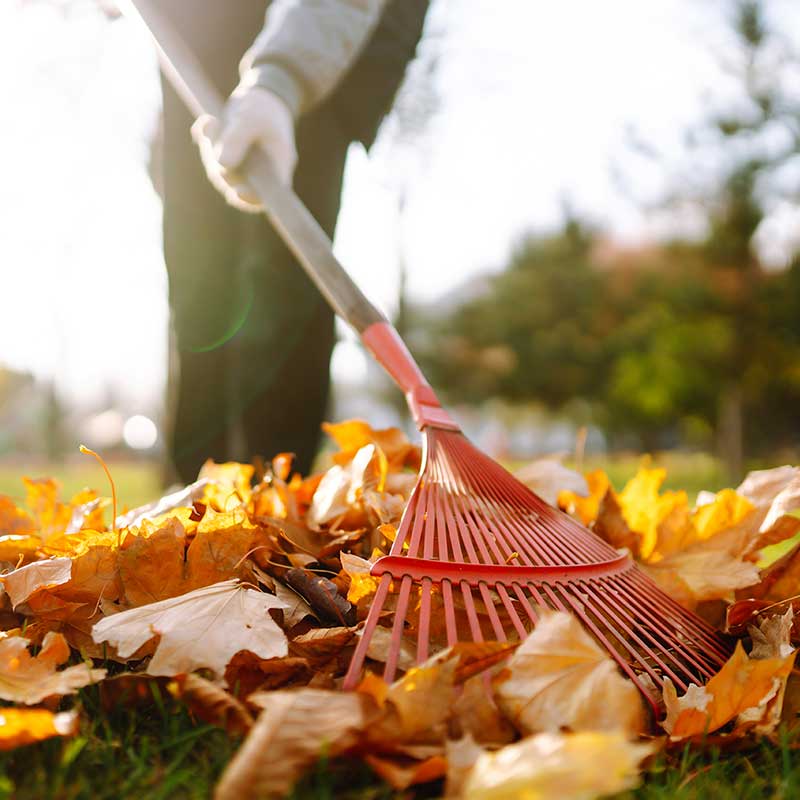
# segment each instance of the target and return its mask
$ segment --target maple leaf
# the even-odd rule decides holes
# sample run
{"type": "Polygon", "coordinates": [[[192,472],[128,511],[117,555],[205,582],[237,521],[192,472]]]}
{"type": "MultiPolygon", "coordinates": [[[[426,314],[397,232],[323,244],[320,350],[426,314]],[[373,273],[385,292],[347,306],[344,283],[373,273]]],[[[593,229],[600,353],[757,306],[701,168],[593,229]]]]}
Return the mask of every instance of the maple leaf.
{"type": "Polygon", "coordinates": [[[78,731],[78,715],[77,711],[54,713],[44,709],[33,709],[1,708],[0,713],[0,750],[6,751],[54,737],[59,736],[65,737],[75,735],[78,731]]]}
{"type": "Polygon", "coordinates": [[[19,508],[11,498],[5,495],[0,495],[0,533],[3,537],[8,536],[26,536],[35,533],[37,529],[36,524],[31,516],[23,509],[19,508]]]}
{"type": "Polygon", "coordinates": [[[185,593],[184,561],[185,551],[185,531],[181,522],[174,517],[167,520],[164,525],[148,535],[144,531],[137,535],[127,535],[118,554],[119,574],[127,603],[131,606],[141,606],[185,593]]]}
{"type": "Polygon", "coordinates": [[[394,427],[376,430],[361,420],[350,420],[334,424],[323,423],[322,428],[340,447],[341,452],[334,456],[334,463],[344,464],[352,460],[356,453],[366,445],[374,444],[385,460],[387,469],[397,470],[407,467],[416,471],[420,467],[421,453],[419,447],[410,443],[404,433],[399,429],[394,427]]]}
{"type": "Polygon", "coordinates": [[[3,636],[0,640],[0,698],[30,705],[38,703],[50,696],[61,696],[74,693],[77,689],[103,679],[107,672],[103,669],[93,669],[82,663],[57,672],[57,667],[66,661],[70,654],[69,646],[61,634],[50,632],[45,637],[40,651],[34,658],[29,652],[30,640],[21,636],[3,636]]]}
{"type": "Polygon", "coordinates": [[[534,628],[509,660],[505,670],[496,677],[495,693],[500,707],[516,727],[524,733],[559,730],[566,727],[575,730],[624,730],[635,734],[643,729],[644,717],[641,696],[633,683],[620,675],[616,664],[589,635],[572,615],[564,612],[544,612],[534,628]]]}
{"type": "Polygon", "coordinates": [[[245,800],[249,798],[285,797],[305,769],[310,766],[324,753],[331,758],[354,746],[363,732],[379,713],[372,699],[360,693],[347,693],[306,688],[298,690],[251,694],[247,701],[263,709],[245,741],[225,770],[215,792],[215,800],[245,800]]]}
{"type": "Polygon", "coordinates": [[[251,465],[234,462],[216,463],[209,458],[198,473],[198,481],[205,481],[206,485],[203,492],[204,502],[220,510],[228,510],[247,503],[251,495],[251,483],[255,468],[251,465]]]}
{"type": "Polygon", "coordinates": [[[285,608],[285,604],[273,595],[246,588],[234,579],[211,585],[180,596],[121,612],[101,620],[92,628],[92,638],[98,643],[106,641],[115,646],[119,655],[124,658],[131,656],[143,645],[156,636],[160,637],[154,654],[146,670],[149,675],[177,675],[205,667],[221,677],[234,654],[242,650],[248,650],[265,659],[288,655],[288,645],[285,635],[268,614],[269,610],[285,608]]]}
{"type": "Polygon", "coordinates": [[[791,609],[783,619],[762,621],[754,636],[756,646],[749,657],[739,641],[734,653],[717,674],[703,687],[691,684],[685,694],[679,698],[672,682],[666,677],[663,694],[668,715],[661,724],[674,741],[702,735],[717,730],[733,720],[738,719],[732,735],[741,735],[753,729],[760,733],[768,733],[778,725],[786,682],[794,664],[795,652],[788,644],[792,614],[791,609]]]}
{"type": "Polygon", "coordinates": [[[465,781],[462,795],[465,800],[515,800],[519,798],[534,798],[538,800],[585,800],[634,788],[639,782],[639,763],[654,751],[653,745],[633,743],[620,731],[594,732],[585,731],[567,734],[551,732],[529,737],[492,753],[486,752],[479,755],[473,769],[465,781]]]}

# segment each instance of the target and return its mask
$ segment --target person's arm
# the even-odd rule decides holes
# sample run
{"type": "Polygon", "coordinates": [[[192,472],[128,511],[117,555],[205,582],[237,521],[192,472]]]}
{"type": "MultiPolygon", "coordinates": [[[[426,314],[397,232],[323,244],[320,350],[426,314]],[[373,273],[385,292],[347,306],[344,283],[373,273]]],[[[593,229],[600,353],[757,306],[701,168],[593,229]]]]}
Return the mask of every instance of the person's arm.
{"type": "Polygon", "coordinates": [[[323,100],[335,87],[358,56],[376,25],[387,0],[274,0],[268,8],[265,26],[241,61],[241,80],[226,104],[221,121],[208,117],[199,119],[193,129],[209,179],[230,204],[247,211],[260,212],[259,201],[236,171],[253,145],[259,144],[272,160],[277,173],[285,183],[290,184],[296,163],[294,124],[297,118],[323,100]]]}
{"type": "Polygon", "coordinates": [[[361,51],[375,27],[387,0],[274,0],[268,9],[264,28],[242,60],[240,87],[258,86],[272,91],[286,103],[295,119],[322,101],[335,87],[361,51]]]}

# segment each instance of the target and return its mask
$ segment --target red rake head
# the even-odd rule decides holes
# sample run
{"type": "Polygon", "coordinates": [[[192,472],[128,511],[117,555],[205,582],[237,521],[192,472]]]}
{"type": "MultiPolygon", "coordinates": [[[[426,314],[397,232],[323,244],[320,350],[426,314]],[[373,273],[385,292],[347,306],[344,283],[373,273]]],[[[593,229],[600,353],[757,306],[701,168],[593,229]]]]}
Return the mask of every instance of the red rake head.
{"type": "Polygon", "coordinates": [[[371,572],[381,580],[345,680],[345,689],[357,685],[376,627],[385,620],[391,621],[391,640],[383,678],[393,681],[402,651],[414,646],[417,663],[426,659],[433,650],[467,640],[524,638],[537,621],[537,607],[573,612],[655,707],[653,685],[660,687],[667,676],[682,691],[692,682],[703,683],[717,671],[732,652],[727,642],[705,622],[669,597],[631,561],[570,517],[553,508],[486,455],[478,451],[458,430],[424,429],[425,455],[420,477],[406,509],[390,553],[376,562],[371,572]]]}

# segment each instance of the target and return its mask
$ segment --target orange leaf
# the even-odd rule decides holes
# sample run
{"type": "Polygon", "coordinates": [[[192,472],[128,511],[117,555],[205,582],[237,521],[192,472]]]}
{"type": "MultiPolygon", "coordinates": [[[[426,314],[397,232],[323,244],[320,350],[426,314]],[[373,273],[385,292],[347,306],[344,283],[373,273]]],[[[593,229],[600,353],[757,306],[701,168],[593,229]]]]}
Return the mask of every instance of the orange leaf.
{"type": "Polygon", "coordinates": [[[794,650],[789,655],[760,659],[750,659],[739,641],[734,653],[718,673],[703,687],[692,684],[684,695],[678,698],[675,688],[669,679],[665,679],[664,698],[667,710],[667,716],[662,725],[673,739],[684,739],[717,730],[744,712],[757,708],[776,695],[781,690],[793,667],[795,656],[794,650]]]}
{"type": "Polygon", "coordinates": [[[71,736],[76,734],[78,729],[78,716],[76,710],[54,714],[44,709],[31,709],[1,708],[0,713],[0,750],[10,750],[56,736],[71,736]]]}

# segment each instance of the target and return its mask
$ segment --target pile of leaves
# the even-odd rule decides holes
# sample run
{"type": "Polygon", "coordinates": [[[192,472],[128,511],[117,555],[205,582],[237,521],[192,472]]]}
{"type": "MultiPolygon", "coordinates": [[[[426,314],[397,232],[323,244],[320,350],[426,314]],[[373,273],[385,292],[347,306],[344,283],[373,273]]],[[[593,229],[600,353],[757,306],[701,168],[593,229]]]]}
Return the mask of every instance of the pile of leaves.
{"type": "Polygon", "coordinates": [[[738,489],[701,495],[693,508],[684,492],[661,492],[664,472],[645,465],[619,494],[602,471],[580,476],[555,461],[535,462],[520,475],[536,492],[576,517],[616,548],[627,548],[660,587],[739,641],[731,659],[706,686],[692,686],[681,696],[667,680],[659,720],[647,710],[637,690],[575,618],[563,612],[546,612],[523,642],[459,643],[414,666],[413,653],[401,652],[402,677],[389,685],[379,677],[388,654],[389,628],[379,626],[370,644],[366,674],[355,692],[339,688],[377,587],[368,570],[390,545],[419,470],[421,453],[398,429],[374,430],[361,421],[324,426],[339,448],[328,471],[305,478],[291,472],[291,455],[280,454],[267,466],[206,463],[196,482],[143,507],[117,514],[114,500],[86,490],[65,502],[54,479],[25,479],[26,505],[0,495],[0,749],[10,749],[50,737],[74,735],[81,723],[75,692],[96,683],[106,706],[140,702],[155,684],[185,703],[198,719],[219,725],[243,741],[216,788],[217,798],[282,797],[319,757],[359,757],[396,789],[443,780],[446,796],[474,798],[587,798],[620,791],[637,784],[642,766],[660,748],[712,740],[721,745],[773,734],[782,720],[795,718],[800,697],[794,682],[793,617],[800,579],[800,468],[784,467],[750,474],[738,489]]]}

